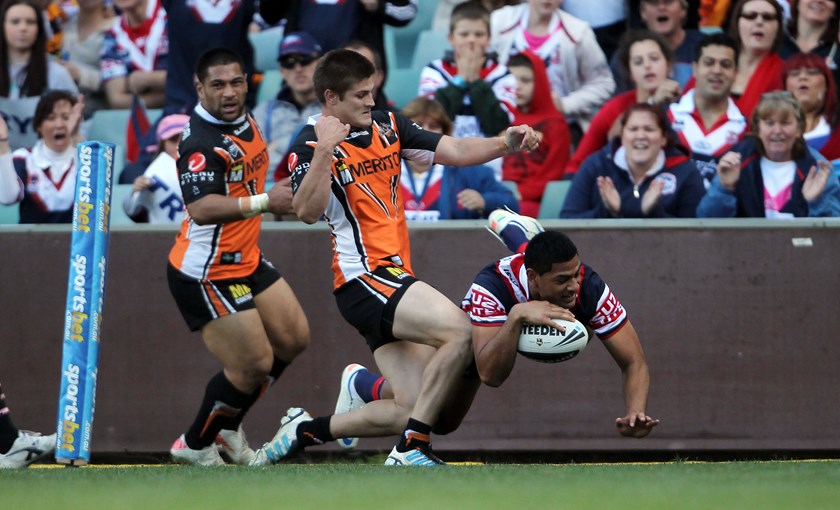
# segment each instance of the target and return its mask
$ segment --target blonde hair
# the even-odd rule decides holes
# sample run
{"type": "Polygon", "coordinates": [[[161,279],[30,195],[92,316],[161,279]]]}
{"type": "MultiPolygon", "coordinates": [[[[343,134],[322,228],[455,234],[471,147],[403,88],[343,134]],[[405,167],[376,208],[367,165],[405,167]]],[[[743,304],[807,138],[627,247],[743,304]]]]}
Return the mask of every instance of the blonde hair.
{"type": "Polygon", "coordinates": [[[448,135],[452,134],[453,124],[444,108],[438,101],[420,96],[410,101],[403,109],[401,113],[405,116],[414,121],[418,121],[426,118],[430,118],[440,124],[443,134],[448,135]]]}
{"type": "Polygon", "coordinates": [[[759,121],[768,119],[771,116],[778,113],[786,113],[793,116],[796,121],[800,131],[799,137],[796,139],[792,148],[792,157],[795,159],[804,155],[807,147],[803,136],[806,130],[806,120],[804,111],[800,103],[790,92],[784,91],[765,93],[754,110],[751,120],[751,128],[758,141],[757,145],[759,152],[762,156],[766,156],[762,141],[758,138],[759,126],[759,121]]]}

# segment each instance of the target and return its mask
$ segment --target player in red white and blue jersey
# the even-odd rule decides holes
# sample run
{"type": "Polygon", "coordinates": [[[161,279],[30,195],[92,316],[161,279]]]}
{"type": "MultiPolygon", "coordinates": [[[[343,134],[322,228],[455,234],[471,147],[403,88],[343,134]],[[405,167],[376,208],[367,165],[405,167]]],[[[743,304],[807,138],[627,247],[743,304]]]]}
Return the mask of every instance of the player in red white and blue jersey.
{"type": "MultiPolygon", "coordinates": [[[[590,266],[583,264],[574,244],[566,235],[556,231],[543,232],[536,220],[498,209],[489,217],[492,230],[515,254],[489,264],[479,272],[461,304],[472,322],[472,346],[474,362],[452,391],[434,429],[439,435],[456,430],[466,414],[481,383],[497,388],[508,378],[516,361],[518,342],[523,324],[556,326],[552,319],[579,320],[598,336],[621,370],[625,403],[624,415],[615,419],[616,430],[623,436],[640,438],[646,436],[660,422],[646,414],[649,385],[649,373],[641,343],[624,307],[608,286],[590,266]]],[[[339,402],[355,402],[356,407],[375,398],[390,398],[388,383],[359,365],[350,365],[344,372],[351,371],[343,380],[339,402]]]]}

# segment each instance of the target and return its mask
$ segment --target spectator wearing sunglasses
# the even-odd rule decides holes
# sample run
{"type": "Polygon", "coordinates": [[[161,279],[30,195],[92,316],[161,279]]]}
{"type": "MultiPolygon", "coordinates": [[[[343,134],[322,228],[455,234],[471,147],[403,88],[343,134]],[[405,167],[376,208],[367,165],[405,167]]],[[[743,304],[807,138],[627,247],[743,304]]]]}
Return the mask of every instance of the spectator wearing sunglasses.
{"type": "Polygon", "coordinates": [[[258,104],[253,113],[262,130],[268,146],[270,165],[269,180],[275,173],[278,166],[283,160],[293,136],[310,116],[320,113],[321,109],[315,93],[313,78],[316,63],[322,52],[321,46],[309,32],[292,32],[284,37],[280,43],[278,57],[280,72],[283,78],[283,84],[275,98],[258,104]]]}
{"type": "Polygon", "coordinates": [[[736,104],[745,117],[750,118],[764,93],[784,88],[781,78],[783,62],[778,53],[784,36],[782,21],[783,12],[780,4],[773,0],[739,0],[733,9],[728,31],[739,47],[737,71],[731,92],[736,104]]]}

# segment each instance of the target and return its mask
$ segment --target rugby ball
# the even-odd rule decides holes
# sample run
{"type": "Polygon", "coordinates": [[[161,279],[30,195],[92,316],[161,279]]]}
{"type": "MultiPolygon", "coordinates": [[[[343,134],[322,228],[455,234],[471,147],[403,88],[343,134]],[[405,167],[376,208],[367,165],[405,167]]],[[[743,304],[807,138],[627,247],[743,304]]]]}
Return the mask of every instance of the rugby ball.
{"type": "Polygon", "coordinates": [[[589,340],[588,331],[582,323],[576,320],[571,322],[554,318],[554,322],[565,327],[565,332],[553,327],[542,325],[523,324],[518,344],[518,352],[528,358],[539,362],[552,363],[565,361],[573,358],[585,348],[589,340]]]}

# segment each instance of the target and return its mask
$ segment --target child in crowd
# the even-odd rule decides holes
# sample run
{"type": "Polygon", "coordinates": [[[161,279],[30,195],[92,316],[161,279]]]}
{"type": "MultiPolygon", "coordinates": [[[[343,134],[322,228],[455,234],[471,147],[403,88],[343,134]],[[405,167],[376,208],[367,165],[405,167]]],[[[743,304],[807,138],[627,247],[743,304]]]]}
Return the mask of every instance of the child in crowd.
{"type": "Polygon", "coordinates": [[[516,182],[521,195],[520,206],[523,215],[537,218],[545,187],[549,181],[562,179],[570,153],[570,134],[565,118],[554,106],[545,66],[540,58],[529,50],[509,59],[508,68],[517,79],[516,102],[513,125],[524,124],[532,126],[540,137],[539,147],[532,152],[508,154],[503,159],[503,180],[516,182]]]}
{"type": "Polygon", "coordinates": [[[454,120],[453,137],[473,137],[496,136],[510,125],[509,107],[515,102],[514,92],[516,81],[506,68],[497,62],[494,55],[486,53],[490,40],[490,14],[480,3],[466,2],[455,7],[450,22],[449,41],[454,50],[443,58],[432,62],[425,67],[421,74],[418,95],[437,100],[442,104],[448,116],[454,120]]]}
{"type": "Polygon", "coordinates": [[[184,215],[184,206],[176,164],[178,145],[183,131],[190,117],[182,114],[174,114],[162,118],[157,127],[158,154],[142,175],[134,180],[132,193],[126,197],[123,206],[127,215],[135,222],[162,223],[181,223],[184,215]]]}
{"type": "MultiPolygon", "coordinates": [[[[434,221],[446,219],[472,219],[487,218],[491,212],[499,208],[507,208],[514,211],[520,210],[517,201],[510,189],[495,179],[493,169],[485,165],[466,167],[455,167],[410,160],[404,160],[401,175],[401,187],[405,202],[405,215],[408,220],[423,221],[434,221]]],[[[408,103],[402,113],[425,130],[449,135],[452,130],[452,123],[440,103],[431,99],[419,97],[408,103]]]]}

